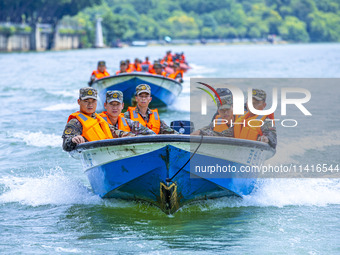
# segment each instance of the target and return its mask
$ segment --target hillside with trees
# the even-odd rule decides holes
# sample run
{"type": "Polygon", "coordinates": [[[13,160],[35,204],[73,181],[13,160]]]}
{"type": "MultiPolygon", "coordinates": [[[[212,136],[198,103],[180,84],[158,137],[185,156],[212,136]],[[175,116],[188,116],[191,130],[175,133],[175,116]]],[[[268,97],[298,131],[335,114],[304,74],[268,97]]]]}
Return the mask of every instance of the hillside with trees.
{"type": "MultiPolygon", "coordinates": [[[[55,12],[55,15],[67,14],[60,22],[66,26],[75,24],[84,30],[83,45],[90,47],[94,41],[95,27],[95,21],[97,17],[102,17],[104,39],[107,45],[116,40],[126,41],[139,40],[159,40],[169,36],[174,39],[220,39],[265,38],[269,35],[278,35],[284,40],[298,42],[340,42],[340,0],[212,0],[124,0],[78,1],[64,0],[59,2],[72,2],[79,4],[74,8],[77,12],[55,12]],[[89,6],[78,11],[81,6],[89,6]]],[[[46,11],[42,10],[30,14],[31,19],[36,18],[48,11],[50,9],[45,7],[46,11]]],[[[27,14],[17,12],[15,16],[17,21],[19,16],[27,19],[27,14]]],[[[0,20],[13,20],[11,16],[9,17],[0,13],[0,20]]],[[[59,1],[39,1],[49,3],[59,1]]],[[[13,2],[21,2],[15,0],[13,2]]]]}

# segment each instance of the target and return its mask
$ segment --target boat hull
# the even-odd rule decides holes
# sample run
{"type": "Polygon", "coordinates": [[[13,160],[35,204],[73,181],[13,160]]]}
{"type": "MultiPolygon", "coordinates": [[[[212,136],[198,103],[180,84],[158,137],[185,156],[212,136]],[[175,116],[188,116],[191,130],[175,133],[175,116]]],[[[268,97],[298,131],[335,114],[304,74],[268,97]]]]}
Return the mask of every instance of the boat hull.
{"type": "Polygon", "coordinates": [[[145,73],[134,72],[130,73],[113,76],[106,77],[97,81],[93,83],[92,87],[96,88],[98,90],[100,98],[102,105],[105,101],[106,92],[110,90],[118,90],[123,92],[124,96],[124,102],[127,106],[132,105],[131,99],[134,97],[136,87],[141,84],[148,84],[151,88],[152,96],[152,100],[150,104],[150,108],[164,107],[172,104],[177,96],[181,93],[182,89],[182,85],[178,82],[172,79],[167,78],[162,76],[149,74],[145,73]]]}
{"type": "Polygon", "coordinates": [[[253,189],[255,179],[253,175],[238,176],[233,173],[225,178],[214,178],[204,174],[194,172],[195,166],[199,166],[213,164],[238,166],[262,163],[266,158],[270,157],[275,153],[268,146],[264,146],[257,142],[248,146],[240,146],[235,139],[224,140],[219,144],[215,144],[217,140],[206,138],[201,141],[198,136],[190,141],[190,136],[182,135],[161,135],[156,136],[117,139],[87,143],[78,147],[77,152],[80,156],[86,174],[94,192],[104,198],[118,198],[132,200],[144,200],[157,206],[167,213],[173,213],[181,207],[191,201],[229,196],[242,196],[250,194],[253,189]],[[257,151],[257,159],[251,159],[255,162],[249,161],[250,155],[255,155],[253,150],[257,151]],[[187,165],[194,149],[201,146],[187,165]],[[228,156],[224,151],[229,151],[228,156]]]}

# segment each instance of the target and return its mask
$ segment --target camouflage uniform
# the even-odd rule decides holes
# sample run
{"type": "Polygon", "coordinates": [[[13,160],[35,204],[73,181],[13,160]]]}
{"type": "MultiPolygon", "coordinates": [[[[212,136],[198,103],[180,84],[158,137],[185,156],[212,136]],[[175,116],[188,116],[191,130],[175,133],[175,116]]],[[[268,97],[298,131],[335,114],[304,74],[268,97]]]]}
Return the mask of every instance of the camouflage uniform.
{"type": "MultiPolygon", "coordinates": [[[[276,148],[277,142],[277,135],[275,125],[273,128],[272,125],[272,121],[268,119],[267,119],[263,121],[265,122],[264,123],[261,128],[263,135],[267,137],[269,141],[269,145],[274,148],[276,148]]],[[[214,126],[213,122],[208,126],[201,129],[200,130],[200,134],[206,136],[213,136],[230,137],[234,137],[234,129],[233,127],[229,128],[228,129],[221,132],[217,132],[213,130],[214,126]]]]}
{"type": "MultiPolygon", "coordinates": [[[[263,135],[267,137],[269,141],[269,145],[274,148],[276,148],[277,142],[277,138],[276,127],[273,125],[271,120],[267,118],[267,119],[264,120],[264,123],[261,128],[263,135]]],[[[266,93],[264,90],[258,89],[253,89],[252,92],[252,97],[257,100],[260,101],[266,101],[266,93]]]]}
{"type": "MultiPolygon", "coordinates": [[[[177,131],[171,128],[162,120],[160,120],[160,129],[159,134],[179,134],[177,131]]],[[[145,84],[141,84],[136,87],[136,95],[138,95],[141,93],[148,93],[150,96],[151,94],[151,89],[149,85],[145,84]]],[[[147,124],[149,121],[149,117],[152,113],[152,111],[148,107],[145,118],[142,114],[141,115],[138,105],[136,107],[136,113],[138,113],[144,120],[147,124]]],[[[125,118],[127,119],[131,119],[130,113],[128,110],[124,115],[125,118]]]]}
{"type": "MultiPolygon", "coordinates": [[[[136,135],[153,135],[156,133],[155,132],[139,123],[138,121],[134,121],[126,118],[127,123],[132,131],[130,132],[136,135]]],[[[123,94],[121,91],[115,90],[113,91],[107,91],[106,96],[106,102],[109,103],[114,101],[118,102],[122,104],[123,102],[123,94]]],[[[117,130],[118,130],[118,122],[114,125],[109,125],[111,126],[117,130]]]]}
{"type": "MultiPolygon", "coordinates": [[[[79,121],[78,119],[74,118],[69,121],[66,125],[62,136],[63,140],[63,149],[66,151],[70,151],[74,149],[77,145],[78,144],[72,142],[72,138],[79,135],[82,135],[83,129],[82,125],[79,121]]],[[[87,87],[88,88],[84,88],[80,89],[80,92],[79,99],[84,100],[90,98],[97,99],[97,90],[93,88],[87,87]]],[[[111,131],[114,138],[116,138],[126,136],[134,136],[133,134],[119,130],[111,125],[109,125],[111,131]]],[[[96,118],[96,116],[94,112],[90,117],[95,118],[96,118]]],[[[86,142],[88,142],[86,138],[84,138],[86,142]]]]}
{"type": "MultiPolygon", "coordinates": [[[[155,135],[156,133],[150,129],[144,126],[137,121],[134,121],[130,119],[125,118],[131,130],[130,132],[136,135],[155,135]]],[[[118,123],[117,121],[116,125],[109,125],[112,127],[118,130],[118,123]]]]}
{"type": "MultiPolygon", "coordinates": [[[[214,131],[214,122],[213,122],[216,116],[216,113],[211,123],[207,126],[201,129],[200,130],[200,134],[206,136],[214,136],[233,137],[234,135],[233,128],[228,128],[228,129],[221,132],[214,131]]],[[[224,95],[223,96],[219,93],[221,101],[222,101],[222,105],[221,105],[219,100],[215,100],[218,102],[218,108],[221,109],[230,109],[232,105],[232,97],[231,93],[227,93],[224,95]]]]}
{"type": "MultiPolygon", "coordinates": [[[[74,150],[77,144],[72,142],[72,138],[78,135],[81,135],[83,130],[82,124],[80,123],[78,119],[74,118],[76,119],[71,119],[66,125],[62,136],[63,140],[63,148],[65,151],[69,151],[74,150]]],[[[128,136],[135,136],[127,132],[118,129],[117,127],[110,125],[109,126],[113,136],[113,138],[118,138],[128,136]]],[[[94,113],[90,116],[95,119],[96,117],[94,113]]],[[[84,138],[86,142],[88,142],[86,138],[84,138]]]]}
{"type": "MultiPolygon", "coordinates": [[[[261,126],[261,130],[263,134],[263,135],[267,137],[269,141],[269,143],[268,143],[271,147],[276,148],[277,142],[277,138],[276,127],[272,125],[272,120],[268,119],[265,119],[263,125],[261,126]]],[[[234,137],[234,128],[232,127],[228,128],[228,129],[221,132],[217,132],[213,130],[214,128],[214,124],[212,121],[209,125],[201,129],[200,130],[200,134],[206,136],[213,136],[230,137],[234,137]]],[[[261,101],[265,101],[266,97],[266,95],[265,91],[257,89],[253,89],[253,97],[257,100],[261,101]]],[[[221,97],[222,102],[222,106],[219,106],[219,109],[226,108],[228,108],[230,104],[229,99],[225,97],[221,97]]],[[[232,99],[231,102],[232,104],[232,99]]]]}
{"type": "MultiPolygon", "coordinates": [[[[159,134],[179,134],[177,131],[171,128],[162,120],[160,120],[160,130],[159,134]]],[[[147,122],[149,121],[149,114],[150,116],[153,112],[148,108],[147,110],[147,114],[145,117],[141,114],[139,109],[137,105],[136,107],[136,113],[139,113],[142,118],[147,122]]],[[[130,118],[130,112],[128,111],[124,113],[124,117],[129,120],[131,121],[130,118]]],[[[138,122],[139,123],[138,121],[134,121],[134,122],[138,122]]],[[[143,126],[142,124],[141,126],[143,126]]]]}

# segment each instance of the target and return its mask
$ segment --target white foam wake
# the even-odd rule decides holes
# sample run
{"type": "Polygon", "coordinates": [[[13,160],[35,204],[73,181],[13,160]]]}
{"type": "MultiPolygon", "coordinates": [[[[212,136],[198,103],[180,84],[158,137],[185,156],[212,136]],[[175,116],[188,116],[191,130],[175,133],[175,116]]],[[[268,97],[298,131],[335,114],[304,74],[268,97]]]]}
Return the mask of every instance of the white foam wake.
{"type": "Polygon", "coordinates": [[[289,205],[325,206],[331,204],[340,204],[340,179],[264,179],[258,182],[259,188],[250,195],[245,197],[243,201],[244,205],[273,206],[281,207],[289,205]]]}
{"type": "Polygon", "coordinates": [[[18,202],[25,205],[36,206],[52,204],[52,205],[85,204],[92,204],[101,202],[101,199],[95,195],[82,184],[78,181],[64,175],[63,171],[58,166],[56,169],[52,169],[50,173],[46,173],[39,177],[17,177],[9,176],[0,178],[0,183],[5,186],[5,192],[0,195],[0,203],[18,202]]]}
{"type": "Polygon", "coordinates": [[[50,93],[55,95],[59,95],[67,97],[73,97],[77,99],[79,95],[79,90],[70,90],[72,91],[66,90],[60,90],[58,91],[47,91],[50,93]]]}
{"type": "Polygon", "coordinates": [[[62,140],[61,135],[49,134],[43,134],[41,131],[37,132],[32,132],[24,131],[22,132],[18,132],[11,135],[15,138],[21,139],[22,140],[28,145],[40,147],[44,147],[48,146],[55,147],[60,147],[62,144],[62,140]]]}
{"type": "Polygon", "coordinates": [[[190,95],[183,95],[180,97],[176,98],[174,103],[168,107],[170,111],[171,110],[182,112],[186,112],[189,113],[190,111],[190,95]]]}
{"type": "Polygon", "coordinates": [[[78,109],[79,107],[76,103],[72,104],[60,103],[62,104],[57,104],[49,106],[42,108],[43,111],[54,111],[67,110],[71,110],[78,109]]]}
{"type": "MultiPolygon", "coordinates": [[[[216,73],[216,69],[207,67],[207,66],[200,65],[194,64],[193,63],[189,65],[193,68],[189,69],[189,70],[187,74],[191,77],[195,76],[196,78],[198,74],[199,75],[202,75],[202,77],[206,76],[202,74],[216,73]]],[[[185,73],[184,75],[186,75],[185,73]]]]}
{"type": "MultiPolygon", "coordinates": [[[[257,187],[252,194],[243,197],[243,199],[232,197],[228,197],[200,202],[198,203],[202,211],[235,207],[248,207],[252,206],[263,207],[305,206],[317,206],[340,205],[340,179],[263,179],[258,181],[257,187]]],[[[190,204],[183,209],[190,209],[190,204]]]]}

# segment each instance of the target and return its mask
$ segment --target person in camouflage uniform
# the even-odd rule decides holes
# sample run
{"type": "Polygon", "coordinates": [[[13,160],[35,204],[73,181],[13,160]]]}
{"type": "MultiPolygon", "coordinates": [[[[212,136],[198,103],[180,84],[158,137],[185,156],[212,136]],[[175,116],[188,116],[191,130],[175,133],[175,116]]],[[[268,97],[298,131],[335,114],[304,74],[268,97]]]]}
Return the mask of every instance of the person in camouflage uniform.
{"type": "MultiPolygon", "coordinates": [[[[275,125],[273,125],[274,114],[269,114],[264,121],[263,125],[261,126],[261,130],[263,134],[262,136],[258,137],[258,141],[261,141],[269,144],[271,147],[276,148],[277,142],[277,136],[276,129],[275,125]]],[[[252,103],[255,109],[258,110],[263,110],[266,106],[266,93],[264,90],[258,89],[253,89],[252,92],[252,103]]],[[[251,118],[256,116],[255,114],[250,111],[247,104],[246,106],[248,111],[246,114],[248,114],[247,118],[251,118]]]]}
{"type": "Polygon", "coordinates": [[[233,134],[232,129],[229,128],[230,126],[231,121],[234,121],[232,102],[232,96],[231,94],[227,94],[219,97],[221,98],[222,104],[220,102],[216,97],[216,101],[218,102],[218,109],[211,123],[207,126],[193,132],[191,135],[215,136],[233,137],[233,134]],[[226,126],[225,130],[221,131],[216,131],[215,127],[217,122],[215,122],[216,115],[217,116],[222,116],[220,117],[228,123],[222,123],[226,126]]]}
{"type": "Polygon", "coordinates": [[[137,120],[144,125],[148,126],[158,134],[179,134],[177,131],[169,127],[163,120],[159,119],[158,114],[158,110],[156,109],[151,110],[148,106],[152,99],[151,94],[151,89],[149,85],[145,84],[141,84],[136,87],[136,91],[135,96],[137,103],[137,107],[129,107],[127,111],[124,115],[125,118],[130,119],[137,120]],[[152,124],[149,123],[153,121],[154,115],[157,120],[152,124]]]}
{"type": "MultiPolygon", "coordinates": [[[[83,135],[82,137],[83,131],[83,127],[80,121],[76,118],[71,118],[71,115],[67,124],[66,125],[62,136],[63,140],[63,149],[66,151],[72,151],[77,145],[88,141],[83,135]]],[[[97,105],[97,90],[90,87],[80,88],[78,103],[80,106],[80,110],[79,112],[94,119],[96,119],[98,115],[95,112],[97,105]]],[[[110,125],[109,124],[109,128],[112,134],[113,138],[123,137],[130,136],[134,136],[136,135],[129,132],[125,132],[120,130],[110,125]]]]}
{"type": "Polygon", "coordinates": [[[104,104],[106,111],[100,114],[100,116],[116,129],[128,131],[136,135],[155,135],[155,132],[144,126],[139,122],[124,118],[123,114],[120,113],[124,107],[123,98],[123,92],[116,90],[112,91],[107,91],[106,96],[106,101],[104,104]]]}
{"type": "MultiPolygon", "coordinates": [[[[268,143],[271,147],[276,148],[277,143],[277,139],[276,128],[273,124],[273,115],[269,115],[263,122],[263,125],[261,126],[262,136],[259,136],[257,140],[263,142],[268,143]]],[[[234,130],[235,125],[227,129],[220,132],[215,131],[215,125],[214,121],[207,126],[203,128],[192,133],[191,135],[218,136],[225,137],[235,137],[234,130]]],[[[254,108],[258,110],[263,110],[266,106],[265,99],[266,101],[266,95],[265,91],[257,89],[253,89],[252,97],[253,103],[254,108]]],[[[228,95],[222,98],[221,96],[222,105],[219,104],[218,111],[220,115],[226,120],[228,124],[232,121],[234,123],[239,122],[234,115],[232,119],[222,115],[224,114],[219,110],[224,108],[232,112],[232,95],[228,95]]],[[[256,115],[248,111],[245,115],[247,115],[247,119],[255,116],[256,115]]]]}

